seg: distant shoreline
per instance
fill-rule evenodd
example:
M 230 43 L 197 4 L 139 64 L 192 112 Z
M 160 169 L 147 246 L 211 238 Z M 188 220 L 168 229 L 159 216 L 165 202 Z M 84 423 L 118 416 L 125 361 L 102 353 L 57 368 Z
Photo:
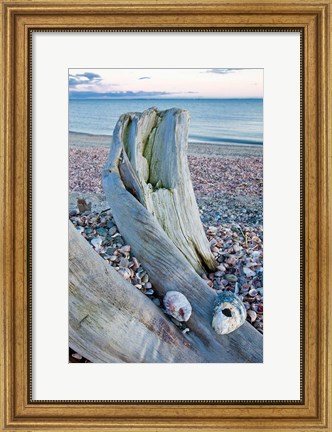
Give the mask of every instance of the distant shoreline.
M 99 137 L 112 138 L 112 135 L 102 134 L 97 134 L 82 132 L 73 131 L 69 131 L 69 134 L 80 135 L 86 135 L 92 137 Z
M 218 98 L 196 97 L 197 98 L 189 97 L 185 97 L 179 98 L 169 97 L 159 98 L 143 97 L 139 98 L 127 97 L 97 97 L 93 96 L 89 97 L 77 97 L 79 94 L 84 96 L 84 92 L 78 92 L 74 98 L 72 93 L 69 97 L 70 102 L 71 101 L 117 101 L 121 100 L 130 101 L 144 101 L 148 100 L 157 101 L 190 101 L 195 100 L 193 101 L 204 100 L 213 101 L 217 100 L 226 101 L 263 101 L 263 97 L 243 98 Z
M 223 157 L 232 156 L 249 156 L 262 157 L 263 153 L 263 145 L 259 144 L 241 144 L 243 143 L 235 144 L 222 144 L 211 142 L 193 142 L 189 141 L 189 154 L 193 154 L 205 156 L 225 156 Z M 103 134 L 98 135 L 90 133 L 85 133 L 69 131 L 69 147 L 109 147 L 112 142 L 112 136 Z

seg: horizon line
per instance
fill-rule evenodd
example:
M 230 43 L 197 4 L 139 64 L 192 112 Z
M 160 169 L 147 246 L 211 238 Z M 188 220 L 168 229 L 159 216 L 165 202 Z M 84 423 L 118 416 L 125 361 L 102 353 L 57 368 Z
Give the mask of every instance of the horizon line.
M 209 100 L 254 100 L 263 100 L 263 97 L 219 97 L 215 98 L 209 97 L 176 97 L 178 98 L 172 97 L 137 97 L 139 98 L 132 97 L 85 97 L 87 98 L 81 97 L 69 97 L 69 100 L 184 100 L 182 99 L 189 100 L 202 100 L 200 99 Z

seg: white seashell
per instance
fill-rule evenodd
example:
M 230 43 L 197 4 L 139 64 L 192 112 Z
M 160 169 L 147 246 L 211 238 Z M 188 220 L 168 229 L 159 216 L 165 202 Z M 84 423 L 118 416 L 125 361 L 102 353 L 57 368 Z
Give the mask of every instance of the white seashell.
M 238 296 L 231 292 L 223 292 L 218 295 L 214 310 L 212 322 L 212 326 L 217 334 L 224 335 L 232 332 L 241 326 L 245 321 L 247 313 L 244 305 Z
M 163 300 L 164 305 L 166 310 L 166 313 L 179 321 L 188 321 L 192 313 L 192 309 L 191 305 L 187 299 L 184 295 L 177 291 L 168 291 L 165 296 Z
M 256 276 L 256 273 L 248 268 L 249 267 L 243 267 L 243 271 L 247 277 L 251 277 Z
M 225 266 L 223 264 L 219 264 L 217 267 L 218 270 L 222 272 L 225 272 L 226 270 Z
M 237 244 L 236 243 L 233 247 L 234 252 L 236 253 L 240 251 L 241 249 L 241 247 Z
M 71 356 L 76 359 L 81 360 L 82 358 L 82 356 L 81 355 L 77 353 L 73 353 Z
M 257 318 L 257 313 L 253 310 L 248 310 L 247 313 L 250 318 L 252 324 Z

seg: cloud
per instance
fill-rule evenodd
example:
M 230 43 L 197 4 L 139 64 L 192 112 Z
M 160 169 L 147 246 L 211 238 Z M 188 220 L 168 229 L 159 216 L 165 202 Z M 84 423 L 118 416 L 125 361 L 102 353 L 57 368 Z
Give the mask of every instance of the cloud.
M 71 87 L 75 87 L 81 85 L 92 85 L 97 83 L 101 81 L 102 80 L 101 76 L 95 73 L 89 72 L 84 72 L 86 73 L 78 74 L 69 74 L 69 86 Z
M 101 79 L 100 75 L 95 73 L 90 72 L 86 72 L 82 74 L 76 74 L 76 76 L 81 77 L 85 77 L 89 79 L 90 80 L 96 79 L 100 80 Z
M 144 76 L 137 79 L 142 80 L 150 79 L 152 78 L 148 76 Z
M 211 69 L 208 69 L 204 72 L 201 73 L 210 73 L 219 74 L 223 75 L 235 72 L 235 71 L 242 70 L 241 68 L 215 68 Z
M 70 99 L 99 99 L 122 98 L 151 98 L 156 97 L 167 96 L 177 94 L 173 92 L 157 91 L 122 91 L 104 92 L 82 91 L 70 91 L 69 94 Z

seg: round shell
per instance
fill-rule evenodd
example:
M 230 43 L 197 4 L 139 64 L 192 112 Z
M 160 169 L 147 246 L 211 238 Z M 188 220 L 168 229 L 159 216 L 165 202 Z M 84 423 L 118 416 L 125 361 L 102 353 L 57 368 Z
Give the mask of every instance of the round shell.
M 246 311 L 245 307 L 243 303 L 238 296 L 231 292 L 224 292 L 218 295 L 214 310 L 212 322 L 212 326 L 217 334 L 224 335 L 232 332 L 241 326 L 245 322 L 246 316 Z
M 168 291 L 164 297 L 163 302 L 165 307 L 166 313 L 179 321 L 188 321 L 192 313 L 192 309 L 191 305 L 185 296 L 179 292 L 175 291 Z

